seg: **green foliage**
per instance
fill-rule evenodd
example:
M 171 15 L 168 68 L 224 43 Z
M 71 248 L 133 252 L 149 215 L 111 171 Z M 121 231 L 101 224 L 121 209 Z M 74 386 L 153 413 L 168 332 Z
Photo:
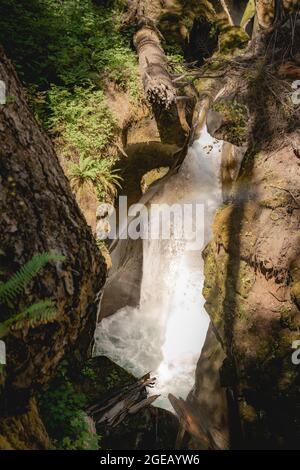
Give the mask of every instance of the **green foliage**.
M 140 90 L 137 75 L 137 61 L 135 53 L 131 50 L 129 35 L 120 33 L 120 15 L 123 2 L 116 0 L 97 2 L 90 0 L 11 0 L 0 0 L 0 41 L 13 61 L 26 87 L 27 96 L 37 118 L 46 130 L 51 133 L 57 150 L 62 159 L 78 162 L 80 157 L 109 160 L 105 164 L 105 179 L 97 187 L 101 200 L 107 196 L 103 193 L 107 187 L 109 198 L 118 179 L 114 174 L 108 177 L 111 166 L 111 159 L 107 159 L 105 150 L 114 140 L 118 131 L 117 124 L 106 102 L 104 90 L 112 85 L 116 90 L 127 91 L 134 101 L 139 97 Z
M 18 272 L 13 275 L 8 281 L 4 283 L 0 283 L 0 303 L 2 304 L 6 303 L 6 304 L 23 291 L 26 286 L 33 278 L 48 262 L 53 261 L 60 261 L 64 260 L 64 257 L 60 255 L 53 253 L 45 252 L 36 255 L 29 261 L 25 265 L 20 268 Z
M 91 185 L 95 187 L 99 200 L 104 199 L 105 195 L 112 197 L 116 194 L 116 189 L 120 184 L 121 177 L 112 168 L 114 162 L 110 159 L 103 159 L 97 160 L 87 156 L 86 158 L 80 157 L 78 165 L 70 162 L 69 167 L 69 176 L 72 187 L 76 192 L 86 185 Z
M 94 379 L 96 379 L 97 376 L 95 371 L 90 367 L 85 365 L 81 371 L 82 375 L 89 378 Z
M 184 57 L 180 51 L 178 51 L 178 47 L 170 46 L 166 46 L 165 48 L 166 54 L 170 69 L 171 69 L 173 73 L 181 74 L 187 71 L 185 66 L 183 65 L 182 65 L 184 61 Z
M 118 372 L 119 371 L 113 370 L 107 375 L 106 380 L 106 385 L 108 390 L 110 390 L 114 389 L 117 385 L 120 379 Z
M 64 370 L 65 363 L 63 363 L 56 378 L 51 384 L 48 390 L 41 396 L 39 405 L 43 421 L 50 436 L 54 441 L 58 449 L 75 450 L 97 450 L 99 447 L 99 437 L 92 434 L 89 428 L 84 409 L 87 403 L 87 400 L 84 394 L 78 393 L 75 390 L 67 375 L 65 368 Z
M 66 258 L 55 253 L 45 252 L 36 255 L 16 272 L 7 282 L 0 283 L 0 305 L 11 307 L 11 303 L 13 299 L 22 293 L 25 288 L 44 266 L 51 261 L 62 261 Z M 36 302 L 19 313 L 10 315 L 6 320 L 0 323 L 0 338 L 8 334 L 10 330 L 18 330 L 29 327 L 33 328 L 43 323 L 48 323 L 56 319 L 57 314 L 54 301 L 50 298 Z
M 249 111 L 246 105 L 242 103 L 235 100 L 221 100 L 214 104 L 212 108 L 215 111 L 221 114 L 223 118 L 222 131 L 223 138 L 228 141 L 238 146 L 243 144 L 247 136 L 247 125 L 248 121 Z
M 0 324 L 0 338 L 8 334 L 10 330 L 19 330 L 30 327 L 33 328 L 43 323 L 48 323 L 55 320 L 57 316 L 56 306 L 52 299 L 46 299 L 33 304 L 22 312 L 9 318 L 9 319 L 1 323 Z
M 60 448 L 64 450 L 98 450 L 100 442 L 100 437 L 91 433 L 88 427 L 86 419 L 86 415 L 82 412 L 78 411 L 74 417 L 70 421 L 70 429 L 75 437 L 66 436 L 62 439 L 61 443 Z
M 135 54 L 131 51 L 127 38 L 122 37 L 119 31 L 120 25 L 120 14 L 118 6 L 114 1 L 109 7 L 97 5 L 91 0 L 32 0 L 25 2 L 21 0 L 1 0 L 0 13 L 0 41 L 5 47 L 9 56 L 13 58 L 19 72 L 26 83 L 36 84 L 41 89 L 47 89 L 53 83 L 69 86 L 86 84 L 91 82 L 98 83 L 103 78 L 111 78 L 124 88 L 131 79 L 136 62 Z
M 106 104 L 104 94 L 101 90 L 96 90 L 92 88 L 75 87 L 72 92 L 62 87 L 53 86 L 49 92 L 49 102 L 53 112 L 46 123 L 49 130 L 53 133 L 59 135 L 58 149 L 61 155 L 68 158 L 77 157 L 92 157 L 97 158 L 113 138 L 116 131 L 116 124 L 111 112 Z

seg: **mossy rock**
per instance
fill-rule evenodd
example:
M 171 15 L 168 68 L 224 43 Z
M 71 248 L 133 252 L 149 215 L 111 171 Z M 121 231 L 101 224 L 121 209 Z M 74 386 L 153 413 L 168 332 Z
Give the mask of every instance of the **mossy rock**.
M 231 220 L 234 212 L 234 208 L 235 208 L 234 204 L 228 204 L 223 206 L 216 211 L 215 217 L 213 223 L 213 233 L 215 238 L 217 242 L 221 244 L 227 249 L 229 245 L 231 234 Z
M 161 167 L 151 170 L 144 174 L 141 180 L 141 190 L 143 194 L 147 191 L 152 184 L 165 176 L 169 171 L 170 167 Z
M 291 295 L 293 300 L 300 309 L 300 263 L 298 259 L 297 259 L 291 264 L 290 268 L 291 286 Z
M 98 356 L 90 359 L 84 364 L 80 371 L 72 374 L 71 377 L 74 387 L 78 392 L 82 393 L 86 396 L 88 405 L 97 401 L 101 401 L 112 391 L 123 387 L 128 384 L 135 382 L 136 378 L 126 370 L 119 366 L 108 358 L 104 356 Z
M 247 141 L 247 126 L 249 118 L 249 111 L 246 105 L 235 100 L 225 99 L 227 100 L 221 100 L 217 102 L 212 106 L 211 111 L 220 117 L 214 121 L 218 121 L 216 130 L 214 132 L 215 137 L 232 143 L 237 146 L 241 146 Z
M 242 260 L 240 262 L 240 266 L 238 278 L 237 283 L 237 291 L 241 297 L 245 298 L 245 300 L 248 296 L 249 292 L 254 284 L 256 279 L 256 276 L 254 271 L 249 265 L 249 264 Z
M 210 242 L 203 251 L 204 265 L 204 272 L 205 276 L 204 285 L 202 293 L 206 301 L 205 308 L 221 335 L 223 329 L 224 321 L 223 304 L 225 292 L 224 277 L 224 273 L 221 267 L 221 264 L 217 262 L 214 242 Z M 224 254 L 225 258 L 227 258 L 228 254 Z M 226 262 L 222 265 L 226 267 Z
M 248 35 L 244 30 L 239 27 L 235 26 L 228 26 L 224 28 L 219 37 L 219 54 L 227 56 L 228 54 L 233 55 L 238 52 L 242 50 L 247 46 L 249 39 L 250 39 Z
M 300 308 L 300 281 L 296 281 L 298 282 L 294 282 L 291 287 L 291 295 L 293 299 L 299 308 Z
M 53 448 L 50 440 L 40 416 L 35 399 L 31 399 L 25 412 L 13 416 L 1 417 L 0 420 L 0 450 L 48 450 Z

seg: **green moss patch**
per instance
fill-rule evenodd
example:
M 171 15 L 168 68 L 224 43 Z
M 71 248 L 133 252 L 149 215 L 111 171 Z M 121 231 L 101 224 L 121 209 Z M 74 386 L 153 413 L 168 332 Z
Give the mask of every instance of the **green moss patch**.
M 232 143 L 238 146 L 242 145 L 245 141 L 247 136 L 247 124 L 249 113 L 248 109 L 246 105 L 235 100 L 221 100 L 213 105 L 211 109 L 222 115 L 223 121 L 222 125 L 218 132 L 222 134 L 222 138 L 227 141 Z

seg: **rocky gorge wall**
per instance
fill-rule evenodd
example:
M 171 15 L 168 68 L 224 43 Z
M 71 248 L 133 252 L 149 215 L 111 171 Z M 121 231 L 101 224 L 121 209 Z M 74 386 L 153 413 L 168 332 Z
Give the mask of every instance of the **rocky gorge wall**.
M 242 67 L 233 60 L 223 82 L 219 84 L 219 93 L 208 114 L 209 129 L 212 134 L 241 148 L 229 162 L 229 169 L 236 167 L 235 175 L 232 179 L 223 164 L 223 183 L 226 195 L 223 206 L 217 211 L 213 226 L 213 238 L 204 251 L 205 275 L 204 296 L 212 324 L 197 367 L 195 389 L 188 399 L 206 417 L 208 412 L 211 432 L 221 432 L 225 449 L 227 423 L 231 448 L 274 449 L 296 449 L 299 445 L 299 399 L 300 367 L 292 363 L 293 342 L 299 339 L 300 316 L 298 295 L 299 235 L 299 138 L 299 108 L 291 103 L 290 97 L 285 90 L 287 83 L 277 76 L 282 52 L 281 46 L 289 42 L 287 29 L 283 28 L 274 46 L 275 56 L 271 60 L 263 47 L 264 59 L 253 55 L 255 71 L 249 63 L 242 73 Z M 297 58 L 294 62 L 294 75 L 287 77 L 291 80 L 297 78 Z M 234 68 L 236 77 L 229 77 Z M 192 438 L 191 446 L 198 446 Z

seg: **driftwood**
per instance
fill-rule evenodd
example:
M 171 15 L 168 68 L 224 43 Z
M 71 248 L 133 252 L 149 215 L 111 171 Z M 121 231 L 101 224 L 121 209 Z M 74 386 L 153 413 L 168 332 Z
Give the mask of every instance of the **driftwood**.
M 125 386 L 111 394 L 103 400 L 90 406 L 86 409 L 86 413 L 90 416 L 92 416 L 97 424 L 104 424 L 110 427 L 114 427 L 121 423 L 128 414 L 134 414 L 155 401 L 160 395 L 155 395 L 147 397 L 146 387 L 153 388 L 155 384 L 156 378 L 151 378 L 150 373 L 148 373 L 133 383 L 127 384 Z
M 177 399 L 174 395 L 170 394 L 167 396 L 179 419 L 180 423 L 180 427 L 176 442 L 176 448 L 180 448 L 184 433 L 187 432 L 193 436 L 207 448 L 215 450 L 228 449 L 228 442 L 225 442 L 223 437 L 220 432 L 216 429 L 209 430 L 205 416 L 203 411 L 197 409 L 197 415 L 193 412 L 191 405 L 181 398 Z

